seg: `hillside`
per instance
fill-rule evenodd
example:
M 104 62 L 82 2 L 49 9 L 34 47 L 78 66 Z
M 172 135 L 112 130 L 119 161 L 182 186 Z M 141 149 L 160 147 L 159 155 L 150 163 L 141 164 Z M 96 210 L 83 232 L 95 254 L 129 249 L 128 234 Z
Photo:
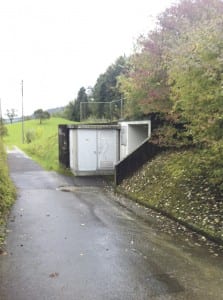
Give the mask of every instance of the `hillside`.
M 205 155 L 207 150 L 202 150 L 192 149 L 194 150 L 167 152 L 159 155 L 154 159 L 146 164 L 130 178 L 124 180 L 118 190 L 135 200 L 147 206 L 155 209 L 179 221 L 184 224 L 223 245 L 223 210 L 222 193 L 213 181 L 214 178 L 210 176 L 211 171 L 210 166 L 210 161 L 204 164 Z

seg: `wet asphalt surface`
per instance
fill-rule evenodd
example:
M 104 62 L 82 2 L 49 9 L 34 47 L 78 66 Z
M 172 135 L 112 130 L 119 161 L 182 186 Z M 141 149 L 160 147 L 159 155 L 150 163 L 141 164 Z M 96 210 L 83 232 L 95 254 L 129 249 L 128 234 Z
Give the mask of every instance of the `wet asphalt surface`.
M 5 254 L 0 256 L 0 300 L 55 300 L 59 299 L 72 300 L 115 300 L 176 299 L 201 300 L 208 299 L 223 299 L 223 261 L 221 255 L 214 256 L 204 247 L 197 247 L 193 242 L 185 243 L 173 236 L 163 233 L 151 226 L 152 218 L 149 223 L 115 201 L 115 196 L 105 189 L 103 180 L 99 178 L 72 178 L 45 171 L 20 151 L 14 149 L 8 155 L 11 176 L 18 189 L 18 197 L 9 217 Z

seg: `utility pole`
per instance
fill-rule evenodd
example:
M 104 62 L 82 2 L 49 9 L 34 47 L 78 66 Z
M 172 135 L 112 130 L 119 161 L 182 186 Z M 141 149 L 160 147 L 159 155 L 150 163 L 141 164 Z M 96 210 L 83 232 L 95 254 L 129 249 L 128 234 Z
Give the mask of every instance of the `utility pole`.
M 23 79 L 21 82 L 21 86 L 22 100 L 22 142 L 24 145 L 24 119 L 23 104 Z

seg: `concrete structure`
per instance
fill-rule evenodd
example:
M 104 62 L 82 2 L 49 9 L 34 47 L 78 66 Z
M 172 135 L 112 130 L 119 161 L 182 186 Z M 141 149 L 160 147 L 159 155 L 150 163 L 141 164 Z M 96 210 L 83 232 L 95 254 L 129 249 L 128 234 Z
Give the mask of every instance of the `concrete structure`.
M 104 125 L 100 124 L 90 125 L 85 124 L 79 125 L 59 125 L 59 163 L 65 167 L 69 167 L 74 174 L 79 176 L 92 175 L 109 175 L 114 173 L 115 165 L 121 160 L 122 160 L 132 152 L 136 150 L 139 146 L 149 138 L 151 134 L 151 121 L 128 121 L 124 122 L 120 122 L 116 125 Z
M 121 125 L 120 140 L 120 160 L 124 159 L 124 158 L 132 152 L 136 150 L 146 139 L 150 138 L 151 134 L 151 123 L 150 119 L 145 121 L 131 121 L 119 122 L 120 127 Z
M 75 175 L 106 175 L 113 174 L 114 170 L 114 166 L 119 159 L 119 135 L 120 127 L 112 125 L 79 125 L 77 126 L 69 126 L 69 138 L 70 167 Z

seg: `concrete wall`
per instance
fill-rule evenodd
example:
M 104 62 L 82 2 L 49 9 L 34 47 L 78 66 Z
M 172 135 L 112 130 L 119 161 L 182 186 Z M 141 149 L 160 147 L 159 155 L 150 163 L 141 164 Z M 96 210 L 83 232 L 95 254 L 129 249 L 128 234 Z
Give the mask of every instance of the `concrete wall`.
M 145 163 L 153 158 L 159 153 L 167 149 L 163 147 L 161 149 L 159 146 L 149 143 L 148 140 L 147 140 L 139 146 L 136 150 L 131 153 L 124 159 L 118 163 L 116 164 L 115 169 L 114 179 L 115 185 L 119 185 L 124 179 L 129 177 L 130 176 L 141 167 Z
M 140 144 L 148 138 L 148 125 L 141 125 L 129 124 L 128 129 L 128 153 L 130 153 L 136 149 Z
M 139 147 L 139 145 L 151 136 L 151 124 L 150 120 L 146 120 L 148 121 L 129 121 L 119 122 L 120 126 L 121 126 L 120 143 L 120 160 L 124 159 L 127 155 Z

